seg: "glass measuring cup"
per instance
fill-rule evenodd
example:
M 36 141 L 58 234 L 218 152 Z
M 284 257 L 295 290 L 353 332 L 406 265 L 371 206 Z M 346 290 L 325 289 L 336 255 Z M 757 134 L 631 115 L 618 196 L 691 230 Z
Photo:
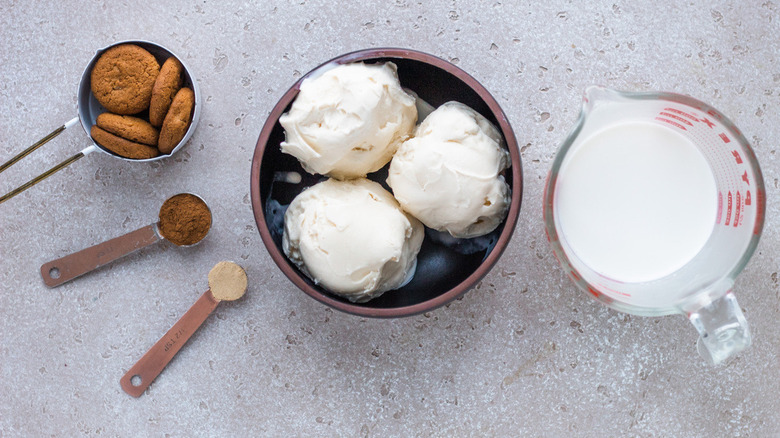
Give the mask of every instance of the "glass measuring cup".
M 765 192 L 762 174 L 754 153 L 746 139 L 731 121 L 709 105 L 689 97 L 671 93 L 635 93 L 621 92 L 601 87 L 590 87 L 585 92 L 582 109 L 575 126 L 558 151 L 546 183 L 543 209 L 547 235 L 556 257 L 577 286 L 614 310 L 644 316 L 655 316 L 679 313 L 686 314 L 700 334 L 698 352 L 710 362 L 716 364 L 749 346 L 751 339 L 749 328 L 732 292 L 735 279 L 747 263 L 758 243 L 763 226 L 765 210 Z M 703 244 L 691 257 L 672 270 L 657 277 L 628 279 L 594 268 L 593 260 L 582 256 L 583 250 L 575 251 L 572 242 L 573 233 L 567 236 L 562 225 L 560 198 L 574 156 L 597 137 L 618 124 L 643 124 L 652 129 L 670 130 L 669 135 L 679 136 L 699 152 L 714 179 L 713 192 L 702 192 L 702 196 L 712 195 L 716 199 L 708 199 L 714 207 L 710 233 L 704 235 Z M 614 208 L 619 209 L 631 204 L 628 199 L 613 199 Z M 619 167 L 620 161 L 611 156 L 597 158 L 609 161 L 611 165 Z M 649 194 L 658 182 L 651 179 L 647 181 Z M 668 215 L 670 227 L 676 226 L 674 212 Z M 633 141 L 630 135 L 625 138 L 626 143 Z M 658 154 L 664 153 L 660 146 Z M 690 187 L 676 187 L 682 190 Z

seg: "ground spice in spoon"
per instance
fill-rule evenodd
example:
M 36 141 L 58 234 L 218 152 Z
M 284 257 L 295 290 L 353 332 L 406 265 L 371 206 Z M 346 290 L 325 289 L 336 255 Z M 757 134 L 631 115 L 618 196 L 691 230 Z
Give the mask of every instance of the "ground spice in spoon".
M 174 196 L 165 201 L 160 210 L 158 228 L 161 236 L 179 246 L 193 245 L 203 239 L 209 231 L 211 224 L 211 213 L 204 201 L 195 195 L 185 193 Z

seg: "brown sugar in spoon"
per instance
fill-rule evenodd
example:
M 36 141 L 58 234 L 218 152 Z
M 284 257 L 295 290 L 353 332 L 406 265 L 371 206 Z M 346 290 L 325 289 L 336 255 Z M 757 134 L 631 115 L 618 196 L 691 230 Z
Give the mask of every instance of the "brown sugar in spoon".
M 135 251 L 165 239 L 180 247 L 188 247 L 199 243 L 207 234 L 211 226 L 212 220 L 211 212 L 205 201 L 196 195 L 189 193 L 180 193 L 167 199 L 160 208 L 158 222 L 46 263 L 41 266 L 40 272 L 45 284 L 49 287 L 56 287 Z
M 246 274 L 242 267 L 233 262 L 223 261 L 216 264 L 209 273 L 208 278 L 209 288 L 179 320 L 120 380 L 120 385 L 125 392 L 135 397 L 139 397 L 162 371 L 188 340 L 198 329 L 221 301 L 235 301 L 244 295 L 248 284 Z

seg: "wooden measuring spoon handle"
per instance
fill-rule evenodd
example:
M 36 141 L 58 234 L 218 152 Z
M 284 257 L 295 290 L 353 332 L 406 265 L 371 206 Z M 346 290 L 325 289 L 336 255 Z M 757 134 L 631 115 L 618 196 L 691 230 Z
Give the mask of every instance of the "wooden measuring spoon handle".
M 120 380 L 120 385 L 125 392 L 135 397 L 139 397 L 167 365 L 187 341 L 197 330 L 220 302 L 215 299 L 210 290 L 207 290 L 179 320 Z M 132 382 L 134 377 L 137 377 L 136 382 Z
M 157 242 L 160 238 L 155 230 L 156 225 L 152 224 L 118 237 L 46 263 L 42 265 L 40 271 L 45 284 L 49 287 L 55 287 L 137 250 Z

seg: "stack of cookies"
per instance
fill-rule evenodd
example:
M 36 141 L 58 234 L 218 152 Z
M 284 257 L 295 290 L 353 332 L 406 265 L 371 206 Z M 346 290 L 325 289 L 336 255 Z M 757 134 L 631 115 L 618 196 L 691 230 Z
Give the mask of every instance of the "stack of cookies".
M 91 73 L 91 90 L 96 99 L 108 112 L 100 114 L 91 130 L 91 135 L 96 143 L 121 156 L 133 159 L 146 159 L 170 153 L 183 138 L 191 122 L 195 97 L 191 88 L 182 87 L 183 66 L 176 58 L 170 57 L 160 66 L 156 58 L 144 48 L 131 44 L 123 44 L 111 48 L 101 55 Z

